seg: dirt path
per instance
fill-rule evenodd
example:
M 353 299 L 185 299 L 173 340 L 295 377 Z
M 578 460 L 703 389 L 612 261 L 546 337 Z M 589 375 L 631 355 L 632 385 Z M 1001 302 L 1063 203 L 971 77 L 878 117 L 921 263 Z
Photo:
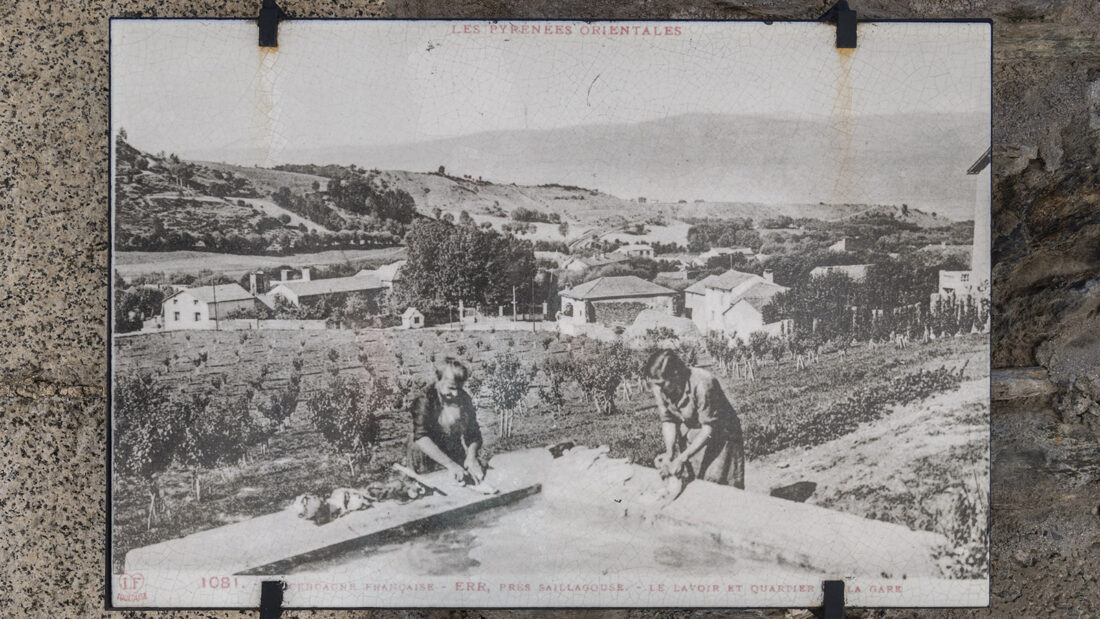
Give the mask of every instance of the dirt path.
M 963 382 L 959 390 L 933 396 L 921 402 L 899 407 L 879 421 L 863 425 L 850 434 L 813 448 L 790 448 L 747 463 L 746 489 L 767 494 L 771 489 L 803 481 L 817 483 L 816 489 L 806 502 L 866 516 L 892 520 L 913 509 L 919 516 L 906 515 L 909 526 L 929 526 L 950 507 L 955 493 L 976 486 L 987 487 L 983 472 L 976 479 L 972 471 L 987 471 L 988 427 L 987 383 L 982 379 Z

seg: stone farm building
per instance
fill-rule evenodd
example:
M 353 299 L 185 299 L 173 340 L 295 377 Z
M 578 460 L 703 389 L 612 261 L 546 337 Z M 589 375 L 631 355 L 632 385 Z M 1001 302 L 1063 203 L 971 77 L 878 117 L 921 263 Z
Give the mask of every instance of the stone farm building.
M 840 273 L 846 275 L 855 282 L 863 282 L 866 278 L 868 270 L 872 265 L 868 264 L 856 264 L 854 265 L 838 265 L 822 266 L 816 267 L 810 271 L 810 277 L 822 277 L 829 274 L 836 273 Z
M 184 289 L 166 298 L 162 303 L 163 324 L 165 329 L 214 329 L 218 320 L 227 319 L 234 311 L 255 310 L 260 300 L 237 283 L 212 286 L 206 286 Z
M 762 276 L 730 269 L 720 275 L 711 275 L 688 287 L 685 291 L 685 311 L 702 333 L 718 332 L 744 339 L 757 330 L 780 335 L 784 327 L 784 322 L 765 323 L 763 309 L 777 293 L 787 291 L 786 287 L 775 284 L 767 272 Z
M 699 266 L 705 266 L 712 259 L 721 256 L 731 256 L 735 254 L 739 254 L 747 257 L 751 257 L 755 254 L 751 248 L 743 247 L 714 247 L 698 255 L 694 261 L 694 265 Z
M 860 251 L 865 251 L 871 248 L 871 244 L 866 239 L 848 237 L 844 237 L 826 249 L 833 253 L 846 253 Z
M 569 260 L 565 263 L 564 268 L 569 271 L 581 273 L 585 272 L 591 269 L 599 268 L 615 264 L 619 264 L 629 262 L 630 257 L 622 254 L 609 254 L 611 255 L 596 257 L 576 257 Z
M 562 312 L 561 320 L 575 324 L 596 323 L 606 326 L 629 326 L 643 310 L 654 309 L 670 315 L 674 314 L 679 294 L 675 291 L 634 276 L 612 276 L 598 278 L 561 292 Z
M 354 276 L 313 280 L 299 280 L 281 281 L 271 291 L 270 296 L 273 300 L 278 296 L 296 307 L 313 306 L 322 302 L 331 302 L 355 296 L 361 297 L 369 302 L 375 313 L 381 310 L 383 292 L 387 289 L 376 271 L 362 271 Z

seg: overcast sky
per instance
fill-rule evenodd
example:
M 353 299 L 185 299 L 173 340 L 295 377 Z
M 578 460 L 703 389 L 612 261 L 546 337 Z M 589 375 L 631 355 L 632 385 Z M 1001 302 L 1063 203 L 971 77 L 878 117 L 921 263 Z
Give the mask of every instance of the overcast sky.
M 495 130 L 548 129 L 578 125 L 638 122 L 691 113 L 743 114 L 802 120 L 835 119 L 841 128 L 866 114 L 988 112 L 990 105 L 990 27 L 985 24 L 860 24 L 858 49 L 844 53 L 834 49 L 835 26 L 807 23 L 775 24 L 716 22 L 680 23 L 680 36 L 608 35 L 581 34 L 592 25 L 573 22 L 570 34 L 488 33 L 484 22 L 480 34 L 457 34 L 464 22 L 402 21 L 288 21 L 280 25 L 278 52 L 264 52 L 256 44 L 256 25 L 250 21 L 116 21 L 112 25 L 112 109 L 115 128 L 124 127 L 136 147 L 234 163 L 271 165 L 298 158 L 293 154 L 351 145 L 403 144 Z M 665 27 L 654 23 L 622 22 L 607 25 Z

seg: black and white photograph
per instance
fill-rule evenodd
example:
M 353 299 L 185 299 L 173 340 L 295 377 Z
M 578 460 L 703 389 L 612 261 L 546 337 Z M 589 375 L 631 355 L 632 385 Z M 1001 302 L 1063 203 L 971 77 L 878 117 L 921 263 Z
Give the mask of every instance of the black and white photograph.
M 278 48 L 257 47 L 254 21 L 114 19 L 111 23 L 110 605 L 117 608 L 256 607 L 263 580 L 283 580 L 286 607 L 807 607 L 821 604 L 824 580 L 844 580 L 850 606 L 981 607 L 989 602 L 991 25 L 979 22 L 860 22 L 858 48 L 837 49 L 835 24 L 809 22 L 290 20 L 279 26 Z

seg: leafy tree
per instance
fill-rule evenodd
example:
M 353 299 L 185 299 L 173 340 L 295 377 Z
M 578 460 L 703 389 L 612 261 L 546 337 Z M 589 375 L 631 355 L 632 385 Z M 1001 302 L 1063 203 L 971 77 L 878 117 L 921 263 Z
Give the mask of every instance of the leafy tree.
M 794 286 L 790 290 L 776 294 L 763 311 L 765 321 L 770 323 L 783 319 L 793 319 L 795 329 L 811 333 L 821 333 L 825 338 L 830 338 L 849 335 L 852 327 L 852 320 L 850 307 L 858 292 L 857 285 L 847 274 L 834 272 L 821 276 L 815 276 L 806 283 Z
M 456 305 L 461 301 L 468 306 L 483 305 L 491 307 L 511 302 L 513 285 L 525 290 L 536 273 L 534 254 L 529 242 L 468 226 L 455 226 L 443 221 L 421 218 L 413 223 L 406 238 L 408 260 L 402 271 L 403 280 L 400 292 L 404 306 L 415 304 L 421 309 L 438 310 Z
M 115 332 L 123 333 L 142 329 L 142 320 L 160 314 L 161 310 L 161 305 L 166 296 L 165 292 L 159 288 L 137 287 L 124 290 L 120 288 L 118 280 L 116 280 L 115 289 Z
M 702 252 L 717 247 L 749 247 L 755 250 L 759 249 L 762 243 L 760 235 L 754 228 L 752 220 L 747 218 L 734 218 L 728 219 L 695 221 L 687 233 L 688 247 L 689 252 Z

